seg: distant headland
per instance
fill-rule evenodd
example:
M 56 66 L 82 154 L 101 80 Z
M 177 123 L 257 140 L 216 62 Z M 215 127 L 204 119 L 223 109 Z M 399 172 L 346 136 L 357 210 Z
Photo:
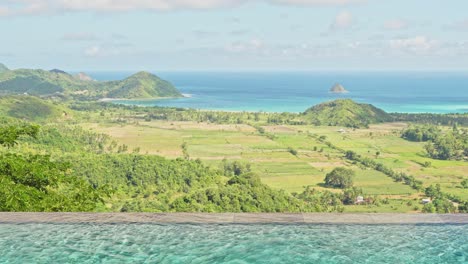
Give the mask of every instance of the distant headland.
M 0 94 L 5 95 L 16 95 L 25 94 L 46 97 L 58 97 L 78 99 L 89 99 L 116 98 L 135 99 L 184 97 L 173 84 L 154 75 L 148 72 L 139 72 L 122 80 L 112 81 L 96 81 L 91 77 L 84 73 L 80 73 L 73 75 L 59 69 L 47 70 L 24 69 L 10 70 L 4 65 L 0 63 Z

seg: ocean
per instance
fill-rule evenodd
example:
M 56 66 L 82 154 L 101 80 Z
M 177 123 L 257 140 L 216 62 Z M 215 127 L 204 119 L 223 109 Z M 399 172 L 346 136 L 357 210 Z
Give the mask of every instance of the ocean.
M 152 72 L 160 77 L 171 82 L 184 94 L 188 96 L 184 98 L 151 100 L 123 100 L 117 102 L 124 104 L 150 106 L 165 106 L 200 109 L 232 111 L 296 112 L 302 112 L 310 107 L 319 103 L 340 98 L 349 98 L 361 103 L 370 103 L 389 112 L 424 113 L 468 113 L 468 72 L 315 72 L 303 72 Z M 130 76 L 132 72 L 89 72 L 91 76 L 98 80 L 117 80 Z M 337 83 L 342 84 L 349 93 L 343 94 L 333 94 L 329 92 L 332 86 Z

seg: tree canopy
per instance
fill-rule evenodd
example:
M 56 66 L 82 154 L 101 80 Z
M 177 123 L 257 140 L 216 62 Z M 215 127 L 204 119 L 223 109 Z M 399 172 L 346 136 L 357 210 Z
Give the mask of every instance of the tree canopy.
M 355 174 L 353 170 L 342 167 L 337 167 L 327 174 L 324 181 L 325 181 L 325 185 L 331 187 L 344 189 L 349 188 L 353 186 L 353 179 Z

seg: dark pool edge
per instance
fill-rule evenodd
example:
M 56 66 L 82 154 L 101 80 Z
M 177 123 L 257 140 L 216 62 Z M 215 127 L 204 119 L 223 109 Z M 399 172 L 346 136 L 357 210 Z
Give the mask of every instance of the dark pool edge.
M 402 214 L 380 213 L 364 214 L 342 213 L 298 213 L 294 214 L 284 213 L 14 213 L 0 212 L 0 223 L 162 223 L 185 223 L 208 224 L 253 224 L 257 223 L 312 224 L 468 224 L 468 214 Z

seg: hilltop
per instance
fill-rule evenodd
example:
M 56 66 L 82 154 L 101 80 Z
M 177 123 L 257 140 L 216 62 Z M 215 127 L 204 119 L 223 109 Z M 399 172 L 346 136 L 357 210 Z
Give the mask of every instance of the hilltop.
M 58 69 L 54 69 L 50 70 L 51 73 L 64 74 L 68 74 L 68 73 L 62 70 Z
M 27 94 L 38 96 L 54 96 L 91 99 L 110 98 L 123 98 L 127 99 L 161 97 L 182 97 L 181 93 L 169 82 L 161 79 L 155 75 L 145 72 L 140 72 L 125 79 L 120 81 L 109 81 L 103 82 L 93 81 L 89 76 L 82 74 L 74 76 L 60 70 L 54 70 L 50 71 L 30 69 L 19 69 L 8 71 L 0 72 L 0 94 L 9 95 Z
M 369 104 L 359 104 L 350 99 L 341 99 L 333 101 L 322 103 L 312 107 L 305 111 L 304 116 L 305 114 L 306 119 L 311 120 L 313 124 L 319 125 L 342 126 L 359 128 L 360 127 L 366 127 L 370 124 L 392 121 L 392 117 L 387 113 L 381 109 Z
M 144 98 L 167 97 L 181 97 L 180 93 L 172 84 L 167 81 L 163 80 L 156 76 L 150 73 L 146 72 L 140 72 L 133 75 L 122 81 L 114 82 L 112 85 L 115 87 L 106 95 L 110 98 Z

